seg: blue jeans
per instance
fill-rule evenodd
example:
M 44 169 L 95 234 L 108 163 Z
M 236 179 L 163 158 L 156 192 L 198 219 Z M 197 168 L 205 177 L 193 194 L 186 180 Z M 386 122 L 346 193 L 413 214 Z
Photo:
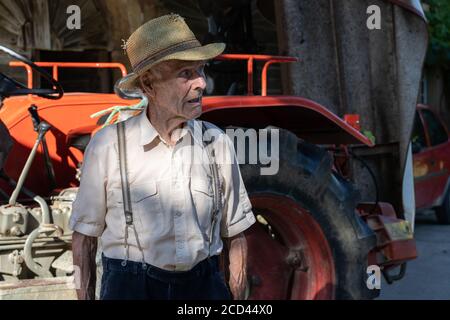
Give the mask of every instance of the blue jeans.
M 178 272 L 167 271 L 148 264 L 145 270 L 141 262 L 128 261 L 125 267 L 120 264 L 124 260 L 108 258 L 103 255 L 102 259 L 103 265 L 103 272 L 100 296 L 100 300 L 231 300 L 231 295 L 225 283 L 223 275 L 218 266 L 218 256 L 211 257 L 200 262 L 192 269 L 188 271 Z

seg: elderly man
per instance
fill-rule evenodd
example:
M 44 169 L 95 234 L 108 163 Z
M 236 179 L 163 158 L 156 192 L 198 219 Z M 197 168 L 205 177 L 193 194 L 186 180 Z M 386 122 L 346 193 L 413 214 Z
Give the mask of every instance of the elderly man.
M 230 293 L 218 266 L 218 258 L 224 246 L 228 249 L 230 279 L 229 286 L 234 299 L 243 299 L 246 288 L 246 271 L 247 245 L 243 233 L 255 220 L 230 139 L 221 131 L 215 136 L 214 143 L 208 144 L 203 139 L 211 129 L 219 130 L 211 124 L 194 120 L 201 115 L 202 94 L 206 86 L 203 70 L 206 61 L 222 53 L 225 46 L 218 43 L 202 46 L 180 16 L 172 14 L 149 21 L 134 32 L 125 46 L 134 71 L 119 84 L 122 91 L 138 88 L 148 97 L 149 105 L 144 112 L 117 125 L 108 126 L 94 135 L 85 153 L 78 195 L 74 203 L 70 225 L 73 230 L 73 249 L 74 265 L 80 266 L 81 288 L 77 291 L 79 299 L 94 299 L 95 286 L 97 237 L 101 237 L 103 270 L 100 299 L 230 299 Z M 234 160 L 220 163 L 218 159 Z

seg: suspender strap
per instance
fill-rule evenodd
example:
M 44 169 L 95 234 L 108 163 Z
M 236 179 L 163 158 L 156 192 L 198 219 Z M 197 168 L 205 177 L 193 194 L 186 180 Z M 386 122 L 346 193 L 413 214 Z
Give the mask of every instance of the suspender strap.
M 118 122 L 118 140 L 119 154 L 120 176 L 121 174 L 122 191 L 125 219 L 126 225 L 131 226 L 133 223 L 133 217 L 132 212 L 130 192 L 128 180 L 127 169 L 126 147 L 125 132 L 125 122 Z
M 142 260 L 143 268 L 146 268 L 144 253 L 141 246 L 136 229 L 133 222 L 133 217 L 129 185 L 127 171 L 126 143 L 125 132 L 125 122 L 123 121 L 117 124 L 118 147 L 119 151 L 119 164 L 121 179 L 122 189 L 123 203 L 125 219 L 124 241 L 125 253 L 125 258 L 122 262 L 122 265 L 125 266 L 128 260 L 129 256 L 128 233 L 128 228 L 130 227 L 134 229 L 134 233 L 137 245 L 140 251 L 142 256 Z
M 207 153 L 209 162 L 210 170 L 213 180 L 213 210 L 211 220 L 211 226 L 209 240 L 209 257 L 211 254 L 211 247 L 213 240 L 215 226 L 217 217 L 221 209 L 222 203 L 222 193 L 220 181 L 218 168 L 215 157 L 215 150 L 211 147 L 213 140 L 207 142 L 203 138 L 203 143 Z M 207 128 L 204 122 L 202 120 L 202 133 L 207 132 Z

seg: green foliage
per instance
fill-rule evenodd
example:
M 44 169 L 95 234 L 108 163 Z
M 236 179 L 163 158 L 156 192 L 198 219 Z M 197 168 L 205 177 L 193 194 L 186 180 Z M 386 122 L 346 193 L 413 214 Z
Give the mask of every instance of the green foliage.
M 427 63 L 435 65 L 436 64 L 441 65 L 450 69 L 450 0 L 426 0 L 428 1 L 423 1 L 429 5 L 429 10 L 426 10 L 425 13 L 429 22 L 429 34 L 430 36 Z

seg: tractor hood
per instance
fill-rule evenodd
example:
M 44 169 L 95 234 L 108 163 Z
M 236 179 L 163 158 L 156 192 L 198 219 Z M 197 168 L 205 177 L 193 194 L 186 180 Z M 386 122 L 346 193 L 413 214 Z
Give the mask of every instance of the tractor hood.
M 319 144 L 364 144 L 370 146 L 374 145 L 368 138 L 323 106 L 305 98 L 292 96 L 215 96 L 203 98 L 203 114 L 201 119 L 211 122 L 221 127 L 233 126 L 241 127 L 264 128 L 268 126 L 273 126 L 289 130 L 308 142 Z M 124 100 L 113 94 L 75 93 L 69 93 L 58 101 L 26 96 L 6 99 L 4 107 L 0 111 L 0 117 L 9 129 L 29 117 L 27 110 L 29 106 L 33 104 L 37 105 L 39 110 L 71 108 L 64 113 L 76 116 L 76 109 L 83 110 L 90 105 L 90 109 L 101 110 L 117 105 L 132 105 L 138 103 L 138 100 Z

